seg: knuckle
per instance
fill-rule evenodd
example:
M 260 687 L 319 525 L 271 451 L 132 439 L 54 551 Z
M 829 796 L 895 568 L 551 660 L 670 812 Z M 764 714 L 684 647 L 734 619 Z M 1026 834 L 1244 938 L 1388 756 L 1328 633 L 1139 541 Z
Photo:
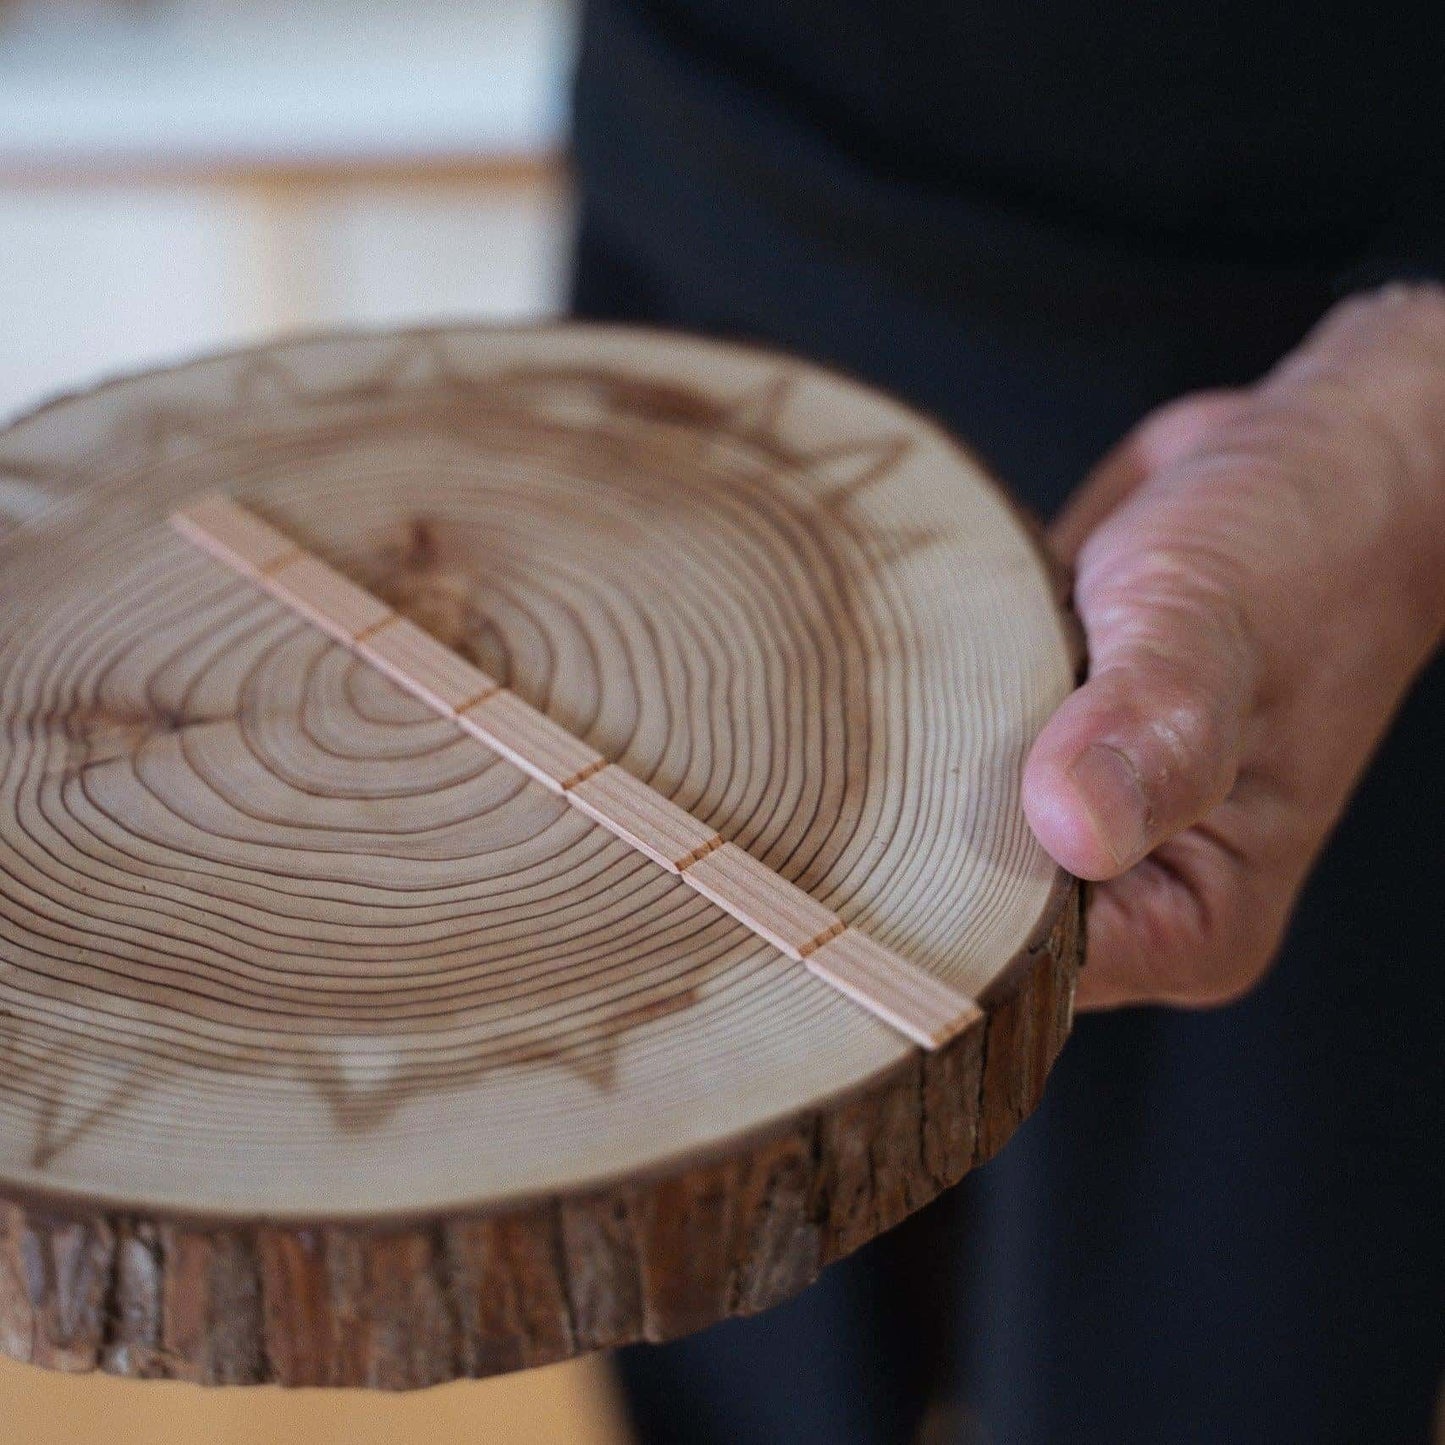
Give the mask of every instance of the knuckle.
M 1233 659 L 1244 650 L 1248 632 L 1241 596 L 1244 589 L 1238 558 L 1185 541 L 1145 539 L 1130 548 L 1127 555 L 1111 557 L 1098 576 L 1089 578 L 1079 594 L 1090 626 L 1117 634 L 1121 642 L 1137 641 L 1167 657 L 1183 646 Z
M 1361 306 L 1377 313 L 1391 314 L 1407 308 L 1433 313 L 1438 318 L 1445 318 L 1445 285 L 1438 281 L 1423 278 L 1416 280 L 1396 280 L 1364 293 L 1356 299 Z
M 1151 726 L 1158 740 L 1182 766 L 1218 758 L 1232 750 L 1234 742 L 1230 707 L 1225 697 L 1201 691 L 1193 682 L 1171 679 L 1157 688 L 1151 710 Z
M 1360 360 L 1382 344 L 1397 346 L 1415 343 L 1436 351 L 1445 323 L 1445 286 L 1435 280 L 1394 281 L 1374 289 L 1359 292 L 1338 303 L 1321 324 L 1315 345 L 1307 343 L 1298 356 L 1319 365 L 1347 365 Z
M 1194 811 L 1200 799 L 1217 802 L 1233 784 L 1241 724 L 1238 700 L 1229 690 L 1201 685 L 1200 679 L 1173 665 L 1132 672 L 1125 683 L 1129 741 L 1124 749 L 1138 770 L 1147 794 L 1164 804 L 1163 812 L 1172 813 L 1183 798 L 1189 811 Z
M 1150 414 L 1139 428 L 1138 435 L 1142 453 L 1153 466 L 1164 465 L 1190 452 L 1219 423 L 1237 411 L 1245 394 L 1237 389 L 1219 388 L 1190 393 L 1163 404 Z

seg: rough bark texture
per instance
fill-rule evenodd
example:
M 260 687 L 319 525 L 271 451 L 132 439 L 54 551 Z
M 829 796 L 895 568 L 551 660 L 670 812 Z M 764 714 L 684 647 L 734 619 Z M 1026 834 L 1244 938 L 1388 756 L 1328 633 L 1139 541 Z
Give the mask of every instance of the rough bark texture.
M 980 468 L 925 420 L 853 384 L 762 354 L 633 332 L 562 327 L 551 333 L 452 332 L 297 343 L 113 384 L 0 432 L 0 469 L 24 507 L 0 524 L 0 803 L 0 1103 L 0 1352 L 50 1368 L 202 1382 L 409 1388 L 514 1370 L 635 1339 L 662 1340 L 777 1304 L 994 1154 L 1033 1107 L 1067 1034 L 1083 942 L 1080 887 L 1056 878 L 1017 816 L 1018 750 L 1069 688 L 1070 643 L 1040 571 Z M 935 1053 L 908 1052 L 885 1030 L 861 1039 L 841 1001 L 697 895 L 529 784 L 370 674 L 168 532 L 166 513 L 218 485 L 289 522 L 402 613 L 643 780 L 847 918 L 906 939 L 912 961 L 978 997 L 987 1016 Z M 611 1126 L 636 1107 L 661 1122 L 643 1142 Z M 151 1214 L 103 1200 L 171 1199 Z
M 995 1153 L 1036 1104 L 1067 1034 L 1083 939 L 1079 891 L 1073 889 L 1048 934 L 1000 983 L 986 1023 L 935 1054 L 919 1053 L 866 1091 L 714 1161 L 694 1164 L 656 1179 L 547 1201 L 494 1216 L 435 1218 L 387 1227 L 187 1224 L 15 1203 L 0 1205 L 0 1349 L 13 1358 L 60 1370 L 224 1384 L 411 1388 L 523 1368 L 638 1339 L 664 1340 L 785 1301 L 814 1280 L 822 1268 L 898 1223 Z

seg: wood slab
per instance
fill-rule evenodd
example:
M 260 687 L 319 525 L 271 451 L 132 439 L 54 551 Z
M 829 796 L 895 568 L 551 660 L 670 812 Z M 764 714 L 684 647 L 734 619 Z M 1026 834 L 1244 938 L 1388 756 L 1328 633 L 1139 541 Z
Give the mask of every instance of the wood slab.
M 414 1386 L 528 1366 L 636 1338 L 662 1339 L 779 1302 L 993 1154 L 1036 1102 L 1067 1031 L 1082 939 L 1079 891 L 1033 842 L 1018 805 L 1018 773 L 1029 741 L 1073 683 L 1079 659 L 1055 580 L 1004 497 L 970 455 L 920 415 L 856 383 L 762 351 L 619 328 L 564 327 L 333 337 L 227 356 L 117 382 L 40 410 L 0 434 L 0 479 L 27 503 L 12 523 L 0 510 L 0 789 L 0 1351 L 50 1367 L 210 1382 Z M 229 534 L 233 576 L 166 524 L 170 514 L 220 490 L 263 520 Z M 915 1044 L 848 991 L 914 1018 L 976 998 L 978 1013 Z
M 515 693 L 502 688 L 327 563 L 307 552 L 285 549 L 283 562 L 258 570 L 235 550 L 235 537 L 272 532 L 279 548 L 283 535 L 229 499 L 212 495 L 171 515 L 172 527 L 228 567 L 259 585 L 426 704 L 658 864 L 677 875 L 788 957 L 800 962 L 846 932 L 856 936 L 830 955 L 834 962 L 811 970 L 922 1046 L 935 1049 L 981 1017 L 977 1002 L 853 929 L 803 891 L 630 774 L 612 764 Z M 446 692 L 465 693 L 483 682 L 482 702 L 448 702 Z M 385 642 L 405 629 L 400 648 Z

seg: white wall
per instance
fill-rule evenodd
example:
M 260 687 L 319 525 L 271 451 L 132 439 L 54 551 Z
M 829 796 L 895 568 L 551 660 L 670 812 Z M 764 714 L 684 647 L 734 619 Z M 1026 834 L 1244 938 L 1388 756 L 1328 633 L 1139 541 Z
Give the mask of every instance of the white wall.
M 554 162 L 563 147 L 572 17 L 567 0 L 23 0 L 0 5 L 0 416 L 104 374 L 292 330 L 469 316 L 510 319 L 553 312 L 562 304 L 570 222 L 566 186 Z
M 94 377 L 291 330 L 469 316 L 509 319 L 550 314 L 562 304 L 570 230 L 569 203 L 562 180 L 543 178 L 503 183 L 248 187 L 161 185 L 0 187 L 0 416 Z

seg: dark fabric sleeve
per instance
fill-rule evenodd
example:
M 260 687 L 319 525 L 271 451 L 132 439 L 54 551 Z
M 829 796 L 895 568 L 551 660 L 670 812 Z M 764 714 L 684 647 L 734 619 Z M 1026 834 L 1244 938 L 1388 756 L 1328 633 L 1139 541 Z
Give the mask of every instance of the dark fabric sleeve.
M 1358 262 L 1342 270 L 1336 279 L 1336 290 L 1340 296 L 1402 280 L 1445 281 L 1445 163 L 1434 163 L 1403 190 L 1403 199 L 1394 216 L 1380 231 Z

